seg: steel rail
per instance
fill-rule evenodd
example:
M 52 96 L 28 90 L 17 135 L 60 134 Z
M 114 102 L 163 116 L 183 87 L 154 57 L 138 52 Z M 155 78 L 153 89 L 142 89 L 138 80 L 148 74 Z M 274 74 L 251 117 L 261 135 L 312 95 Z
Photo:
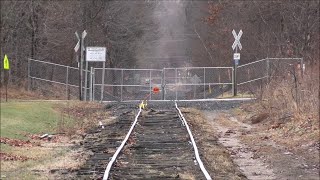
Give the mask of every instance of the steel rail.
M 134 123 L 132 125 L 125 138 L 122 142 L 118 149 L 117 150 L 108 164 L 105 171 L 103 178 L 103 180 L 107 180 L 108 179 L 111 168 L 117 157 L 120 152 L 124 146 L 130 136 L 130 135 L 132 132 L 138 120 L 138 118 L 142 110 L 140 106 L 139 109 L 138 113 L 135 118 Z
M 197 146 L 194 139 L 191 131 L 181 111 L 178 107 L 177 104 L 176 100 L 175 102 L 175 106 L 177 110 L 179 113 L 180 118 L 183 120 L 184 124 L 186 127 L 190 137 L 193 147 L 196 158 L 197 161 L 199 165 L 201 170 L 205 176 L 207 180 L 212 180 L 211 176 L 209 174 L 205 168 L 202 161 L 201 161 L 198 150 Z

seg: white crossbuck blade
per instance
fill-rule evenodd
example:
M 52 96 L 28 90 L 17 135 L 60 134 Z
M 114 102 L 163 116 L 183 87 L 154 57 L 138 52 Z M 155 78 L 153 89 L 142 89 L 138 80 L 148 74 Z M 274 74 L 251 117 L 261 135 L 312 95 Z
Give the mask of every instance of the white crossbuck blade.
M 234 43 L 233 43 L 232 47 L 233 51 L 236 47 L 237 45 L 241 51 L 242 47 L 242 46 L 240 42 L 240 39 L 243 33 L 242 30 L 240 30 L 238 36 L 235 31 L 234 29 L 232 32 L 232 33 L 235 39 Z

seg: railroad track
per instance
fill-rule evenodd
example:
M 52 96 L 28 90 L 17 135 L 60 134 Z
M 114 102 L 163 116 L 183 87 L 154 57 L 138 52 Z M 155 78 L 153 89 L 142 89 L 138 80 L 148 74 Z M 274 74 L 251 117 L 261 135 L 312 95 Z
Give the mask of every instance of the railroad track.
M 103 179 L 191 179 L 212 179 L 204 167 L 198 153 L 198 150 L 194 141 L 190 130 L 180 110 L 176 108 L 157 110 L 152 109 L 147 111 L 140 109 L 131 122 L 127 116 L 125 121 L 121 121 L 116 125 L 120 130 L 113 139 L 109 137 L 113 132 L 105 133 L 108 137 L 108 142 L 114 149 L 117 145 L 117 150 L 114 154 L 104 153 L 106 147 L 95 148 L 95 158 L 90 159 L 94 163 L 89 163 L 92 167 L 82 168 L 82 175 L 89 174 L 88 170 L 94 166 L 96 173 L 101 174 L 92 178 L 102 178 L 101 173 L 103 172 Z M 124 138 L 123 133 L 123 129 L 129 130 Z M 102 164 L 109 160 L 107 164 Z M 101 167 L 106 168 L 103 171 Z M 119 124 L 123 126 L 120 128 Z M 122 138 L 121 142 L 120 144 L 120 138 Z

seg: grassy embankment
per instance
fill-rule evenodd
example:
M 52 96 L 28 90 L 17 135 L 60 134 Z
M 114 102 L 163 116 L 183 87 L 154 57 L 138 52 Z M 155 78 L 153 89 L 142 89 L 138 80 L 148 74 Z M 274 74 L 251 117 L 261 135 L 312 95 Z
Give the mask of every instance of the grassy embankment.
M 1 137 L 15 138 L 20 139 L 26 139 L 25 133 L 33 134 L 50 133 L 54 133 L 57 131 L 57 127 L 60 117 L 58 112 L 53 109 L 54 103 L 50 102 L 9 102 L 7 103 L 1 103 Z
M 49 171 L 51 169 L 72 168 L 77 166 L 81 160 L 77 161 L 72 160 L 74 153 L 71 149 L 72 144 L 69 137 L 63 136 L 56 136 L 56 141 L 48 141 L 37 139 L 32 139 L 27 135 L 34 135 L 38 136 L 46 133 L 51 134 L 62 132 L 67 129 L 72 129 L 72 127 L 77 127 L 79 119 L 77 118 L 71 118 L 72 116 L 66 116 L 66 113 L 59 110 L 69 108 L 73 105 L 68 102 L 10 102 L 6 103 L 2 102 L 1 105 L 1 138 L 18 139 L 27 142 L 26 145 L 18 146 L 1 143 L 1 179 L 46 179 L 51 178 Z M 5 160 L 4 156 L 23 157 L 28 159 L 26 160 Z M 67 134 L 69 132 L 63 132 Z

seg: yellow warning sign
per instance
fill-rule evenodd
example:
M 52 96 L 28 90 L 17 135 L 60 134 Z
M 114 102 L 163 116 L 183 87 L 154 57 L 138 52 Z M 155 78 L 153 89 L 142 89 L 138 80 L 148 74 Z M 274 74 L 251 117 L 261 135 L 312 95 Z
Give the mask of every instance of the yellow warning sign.
M 5 70 L 9 70 L 10 69 L 9 60 L 6 54 L 5 53 L 4 60 L 4 68 Z

